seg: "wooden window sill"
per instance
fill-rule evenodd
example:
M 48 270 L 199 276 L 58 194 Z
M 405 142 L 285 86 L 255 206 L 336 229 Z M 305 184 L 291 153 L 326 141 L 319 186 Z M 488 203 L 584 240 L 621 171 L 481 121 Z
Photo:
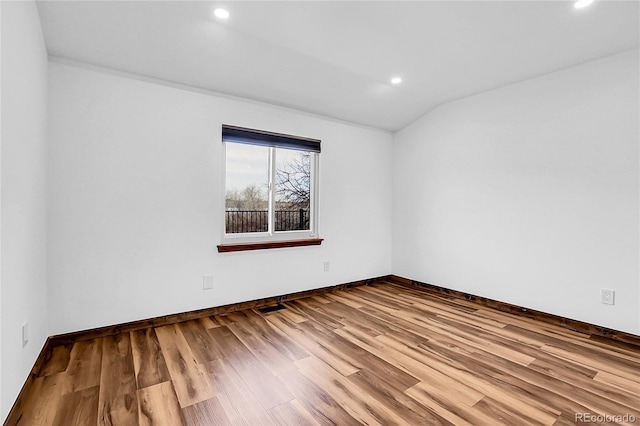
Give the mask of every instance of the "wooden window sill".
M 312 239 L 290 240 L 249 243 L 241 243 L 221 244 L 217 246 L 219 253 L 229 252 L 256 250 L 280 248 L 296 247 L 318 245 L 322 243 L 323 239 L 319 238 L 314 238 Z

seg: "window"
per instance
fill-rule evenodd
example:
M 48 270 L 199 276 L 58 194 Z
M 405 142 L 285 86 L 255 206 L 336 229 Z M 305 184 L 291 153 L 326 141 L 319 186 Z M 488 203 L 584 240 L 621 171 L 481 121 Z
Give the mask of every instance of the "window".
M 223 125 L 222 130 L 225 158 L 225 207 L 224 239 L 225 243 L 242 242 L 260 242 L 311 239 L 317 239 L 317 175 L 320 141 L 318 140 L 232 126 Z

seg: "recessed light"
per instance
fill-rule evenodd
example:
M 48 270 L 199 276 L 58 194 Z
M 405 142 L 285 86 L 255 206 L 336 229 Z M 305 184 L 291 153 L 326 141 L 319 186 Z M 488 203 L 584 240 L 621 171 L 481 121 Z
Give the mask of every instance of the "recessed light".
M 394 77 L 391 79 L 391 83 L 394 85 L 397 85 L 401 83 L 402 82 L 402 78 L 398 77 Z
M 230 15 L 228 11 L 226 9 L 220 8 L 216 8 L 214 11 L 215 18 L 216 17 L 220 19 L 228 19 Z
M 594 0 L 579 0 L 574 3 L 574 7 L 577 8 L 583 8 L 588 6 L 593 3 Z

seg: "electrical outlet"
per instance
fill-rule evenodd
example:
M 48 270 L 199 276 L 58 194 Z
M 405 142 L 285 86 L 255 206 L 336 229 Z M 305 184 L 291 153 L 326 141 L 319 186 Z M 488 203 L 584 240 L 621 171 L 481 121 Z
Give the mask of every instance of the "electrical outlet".
M 203 290 L 209 290 L 213 289 L 213 277 L 212 275 L 208 275 L 203 277 Z
M 29 339 L 29 333 L 28 324 L 26 321 L 22 326 L 22 345 L 23 349 L 28 343 Z
M 325 260 L 324 263 L 324 272 L 329 272 L 330 268 L 330 262 L 327 260 Z
M 610 289 L 601 289 L 601 302 L 604 304 L 614 305 L 615 300 L 615 291 Z

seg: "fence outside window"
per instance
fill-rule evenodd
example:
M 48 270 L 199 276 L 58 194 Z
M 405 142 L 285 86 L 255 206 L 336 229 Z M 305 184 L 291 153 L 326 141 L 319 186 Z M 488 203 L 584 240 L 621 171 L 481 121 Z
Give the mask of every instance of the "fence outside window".
M 268 228 L 269 219 L 267 210 L 229 210 L 225 212 L 225 228 L 227 234 L 238 233 L 267 232 Z M 284 231 L 305 230 L 309 230 L 310 211 L 305 209 L 298 209 L 294 210 L 274 210 L 274 219 L 275 231 Z

